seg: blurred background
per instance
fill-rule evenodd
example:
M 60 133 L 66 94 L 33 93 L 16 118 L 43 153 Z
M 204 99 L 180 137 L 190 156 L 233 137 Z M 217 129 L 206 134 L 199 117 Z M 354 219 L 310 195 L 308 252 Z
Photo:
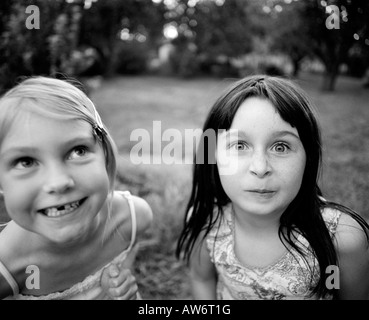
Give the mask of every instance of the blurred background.
M 258 73 L 283 76 L 295 80 L 309 94 L 316 105 L 323 136 L 324 159 L 321 186 L 327 198 L 348 205 L 369 220 L 369 125 L 369 1 L 364 0 L 73 0 L 1 0 L 0 5 L 0 93 L 4 92 L 25 77 L 35 75 L 78 79 L 95 104 L 118 146 L 120 154 L 117 188 L 126 189 L 148 201 L 154 211 L 154 226 L 146 235 L 137 258 L 135 272 L 143 299 L 191 299 L 188 283 L 186 266 L 174 256 L 176 241 L 182 227 L 184 211 L 191 187 L 191 164 L 167 164 L 134 165 L 130 160 L 130 152 L 137 141 L 132 141 L 131 134 L 135 129 L 146 129 L 152 137 L 172 127 L 184 134 L 185 130 L 201 128 L 207 113 L 218 96 L 234 81 L 245 76 Z M 168 142 L 152 141 L 148 156 L 151 160 L 158 156 Z M 182 156 L 192 156 L 194 150 L 186 145 L 187 141 L 171 141 L 183 150 Z M 0 223 L 9 220 L 2 200 L 0 204 Z M 154 132 L 153 121 L 161 121 L 161 132 Z

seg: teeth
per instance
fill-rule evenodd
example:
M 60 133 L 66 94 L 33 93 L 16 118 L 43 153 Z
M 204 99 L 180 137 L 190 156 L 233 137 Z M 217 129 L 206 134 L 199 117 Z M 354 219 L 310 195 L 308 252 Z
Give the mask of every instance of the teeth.
M 49 217 L 57 217 L 68 214 L 80 206 L 80 201 L 78 201 L 73 203 L 72 203 L 57 207 L 53 207 L 43 210 L 45 214 Z

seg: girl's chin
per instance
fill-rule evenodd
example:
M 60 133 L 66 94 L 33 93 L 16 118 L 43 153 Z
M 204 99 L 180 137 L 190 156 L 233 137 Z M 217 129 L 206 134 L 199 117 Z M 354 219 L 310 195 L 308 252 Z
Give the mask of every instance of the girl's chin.
M 239 210 L 244 214 L 249 214 L 255 216 L 262 216 L 275 215 L 279 215 L 283 213 L 283 210 L 280 209 L 274 206 L 267 205 L 263 204 L 258 204 L 250 205 L 250 203 L 246 204 L 248 205 L 242 205 L 238 206 Z

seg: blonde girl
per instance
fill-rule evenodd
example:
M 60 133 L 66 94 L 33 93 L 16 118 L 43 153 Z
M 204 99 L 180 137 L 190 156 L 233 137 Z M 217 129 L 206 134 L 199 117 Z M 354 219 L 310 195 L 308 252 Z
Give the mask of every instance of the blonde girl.
M 129 255 L 134 247 L 136 240 L 150 225 L 152 218 L 151 209 L 143 199 L 133 196 L 127 191 L 113 191 L 116 168 L 116 157 L 115 144 L 100 118 L 92 101 L 76 86 L 66 81 L 44 77 L 34 77 L 25 80 L 6 93 L 0 100 L 0 188 L 3 194 L 7 213 L 11 220 L 0 234 L 0 298 L 15 299 L 106 299 L 110 298 L 133 299 L 137 297 L 137 285 L 129 269 L 132 260 Z

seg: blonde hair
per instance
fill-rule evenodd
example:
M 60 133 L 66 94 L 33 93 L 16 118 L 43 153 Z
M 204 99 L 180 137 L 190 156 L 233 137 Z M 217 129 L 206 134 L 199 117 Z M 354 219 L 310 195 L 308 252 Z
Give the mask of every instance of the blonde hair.
M 10 127 L 14 122 L 17 115 L 25 111 L 30 111 L 50 117 L 62 120 L 70 120 L 72 119 L 85 121 L 91 124 L 91 130 L 104 150 L 106 168 L 110 183 L 110 189 L 112 192 L 115 181 L 117 162 L 117 148 L 110 134 L 102 122 L 100 117 L 93 103 L 82 90 L 78 89 L 76 85 L 82 85 L 77 81 L 73 79 L 73 83 L 63 80 L 40 76 L 28 78 L 11 89 L 0 98 L 0 146 Z

